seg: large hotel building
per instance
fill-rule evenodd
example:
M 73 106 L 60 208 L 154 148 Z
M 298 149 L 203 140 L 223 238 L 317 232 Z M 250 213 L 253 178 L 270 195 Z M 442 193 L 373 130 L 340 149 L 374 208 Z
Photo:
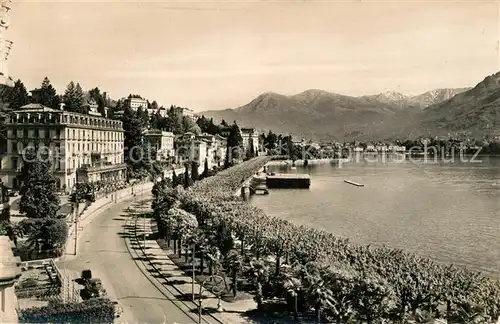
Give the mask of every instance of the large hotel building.
M 10 113 L 6 122 L 7 150 L 2 159 L 0 173 L 3 183 L 9 188 L 17 188 L 21 185 L 19 177 L 23 161 L 23 153 L 28 146 L 35 148 L 39 154 L 50 161 L 57 179 L 59 189 L 66 192 L 70 191 L 77 182 L 114 181 L 124 180 L 126 176 L 126 166 L 124 162 L 124 133 L 121 121 L 113 120 L 94 115 L 75 113 L 46 107 L 39 104 L 30 104 Z

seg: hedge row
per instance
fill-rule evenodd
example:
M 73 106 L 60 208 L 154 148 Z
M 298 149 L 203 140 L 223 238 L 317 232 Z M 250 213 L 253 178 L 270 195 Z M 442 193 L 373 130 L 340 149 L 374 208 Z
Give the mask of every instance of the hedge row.
M 418 318 L 417 314 L 425 313 L 434 318 L 446 318 L 451 323 L 487 323 L 496 322 L 500 314 L 500 284 L 475 272 L 453 266 L 445 266 L 410 253 L 383 247 L 379 248 L 350 244 L 347 239 L 339 238 L 330 233 L 301 226 L 269 216 L 233 195 L 242 182 L 259 170 L 269 159 L 260 157 L 250 160 L 197 183 L 188 190 L 170 190 L 165 205 L 169 206 L 174 198 L 180 202 L 181 208 L 195 215 L 201 227 L 213 231 L 224 229 L 230 237 L 235 236 L 248 246 L 256 257 L 272 256 L 276 261 L 276 277 L 267 279 L 264 284 L 271 285 L 278 280 L 278 286 L 284 289 L 291 275 L 301 286 L 294 293 L 309 301 L 338 320 L 344 322 L 352 319 L 371 322 L 376 321 L 402 321 L 411 316 Z M 283 266 L 280 261 L 287 263 L 288 279 L 278 276 Z M 268 297 L 282 297 L 278 289 Z M 158 203 L 156 212 L 161 213 L 162 204 Z
M 113 304 L 108 298 L 96 298 L 79 303 L 53 304 L 48 306 L 25 309 L 21 310 L 19 316 L 19 323 L 67 323 L 90 324 L 96 323 L 111 324 L 114 322 L 115 314 L 115 309 Z

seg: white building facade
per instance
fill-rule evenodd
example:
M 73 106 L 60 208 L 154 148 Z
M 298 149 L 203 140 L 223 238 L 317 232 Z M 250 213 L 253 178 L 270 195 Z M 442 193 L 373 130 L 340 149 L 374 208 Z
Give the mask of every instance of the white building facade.
M 58 188 L 63 191 L 68 191 L 78 182 L 113 181 L 124 180 L 126 176 L 126 166 L 124 162 L 124 133 L 121 121 L 113 120 L 102 117 L 64 111 L 50 108 L 37 104 L 30 104 L 10 113 L 6 122 L 7 134 L 7 154 L 2 158 L 0 172 L 1 179 L 7 187 L 17 188 L 21 185 L 19 177 L 26 149 L 31 148 L 36 150 L 40 156 L 49 161 L 56 176 Z
M 155 153 L 155 160 L 160 161 L 171 161 L 175 156 L 174 141 L 175 135 L 171 132 L 169 132 L 158 130 L 151 129 L 146 131 L 145 136 L 147 143 L 152 149 Z

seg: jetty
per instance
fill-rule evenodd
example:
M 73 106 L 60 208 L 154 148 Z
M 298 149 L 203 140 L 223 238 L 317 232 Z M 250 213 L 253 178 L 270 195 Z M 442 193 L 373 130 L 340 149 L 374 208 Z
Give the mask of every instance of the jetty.
M 344 182 L 358 187 L 364 187 L 364 184 L 357 183 L 349 180 L 344 180 Z
M 249 187 L 250 194 L 256 194 L 260 192 L 264 194 L 269 194 L 269 191 L 267 185 L 267 180 L 265 176 L 262 176 L 258 175 L 253 177 L 252 178 L 250 182 Z
M 271 174 L 266 174 L 266 184 L 268 188 L 287 188 L 302 189 L 306 189 L 310 188 L 311 179 L 308 174 Z

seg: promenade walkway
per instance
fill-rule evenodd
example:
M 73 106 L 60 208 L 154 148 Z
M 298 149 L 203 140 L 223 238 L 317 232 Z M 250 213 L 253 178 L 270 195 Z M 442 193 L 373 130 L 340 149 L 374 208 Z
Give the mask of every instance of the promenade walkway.
M 152 219 L 144 219 L 138 218 L 135 224 L 135 230 L 129 226 L 130 231 L 135 231 L 136 242 L 132 246 L 140 256 L 146 257 L 149 262 L 145 262 L 146 268 L 152 275 L 163 279 L 165 284 L 171 286 L 187 299 L 192 297 L 192 278 L 188 276 L 177 266 L 171 261 L 166 252 L 159 245 L 152 234 L 157 231 L 156 222 Z M 222 323 L 235 324 L 251 323 L 253 322 L 243 315 L 245 312 L 256 309 L 256 303 L 252 300 L 242 300 L 230 303 L 221 301 L 222 311 L 217 313 L 218 299 L 214 294 L 204 290 L 203 294 L 203 307 L 205 311 L 211 313 L 213 317 Z M 198 296 L 200 285 L 195 282 L 194 288 L 195 296 Z

